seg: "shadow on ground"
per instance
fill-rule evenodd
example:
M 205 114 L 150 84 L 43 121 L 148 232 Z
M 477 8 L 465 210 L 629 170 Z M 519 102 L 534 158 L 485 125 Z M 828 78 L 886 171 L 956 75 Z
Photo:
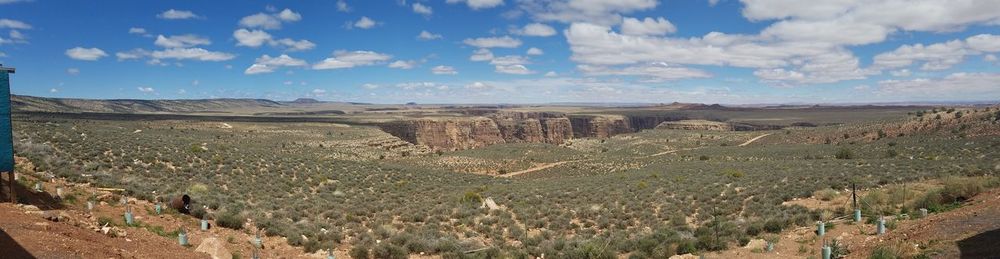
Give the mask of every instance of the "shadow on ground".
M 0 228 L 0 251 L 2 251 L 2 257 L 7 258 L 36 258 L 32 255 L 19 244 L 9 235 L 4 231 Z
M 964 259 L 979 258 L 1000 258 L 1000 229 L 994 229 L 996 230 L 987 231 L 957 242 L 960 252 L 960 257 Z

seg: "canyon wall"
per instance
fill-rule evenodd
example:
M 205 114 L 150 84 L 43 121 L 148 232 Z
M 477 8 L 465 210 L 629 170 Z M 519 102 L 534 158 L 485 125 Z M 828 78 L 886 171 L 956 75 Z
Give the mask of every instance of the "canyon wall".
M 455 150 L 475 148 L 502 143 L 538 143 L 561 144 L 573 138 L 606 138 L 621 134 L 637 132 L 644 129 L 663 128 L 720 130 L 744 129 L 744 127 L 719 122 L 692 124 L 673 124 L 661 125 L 666 122 L 684 120 L 684 117 L 660 115 L 654 116 L 632 116 L 608 114 L 572 115 L 550 112 L 523 112 L 483 109 L 459 111 L 468 117 L 443 117 L 404 119 L 378 124 L 382 130 L 411 143 L 425 145 L 437 150 Z

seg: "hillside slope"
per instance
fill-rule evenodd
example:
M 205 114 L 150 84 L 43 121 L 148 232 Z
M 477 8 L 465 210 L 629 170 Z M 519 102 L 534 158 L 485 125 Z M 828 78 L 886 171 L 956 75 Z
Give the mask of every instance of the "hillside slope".
M 181 113 L 208 112 L 218 112 L 230 109 L 253 108 L 272 108 L 285 106 L 285 104 L 265 99 L 216 99 L 170 100 L 145 100 L 123 99 L 102 100 L 51 98 L 15 95 L 11 97 L 12 107 L 15 112 L 51 112 L 74 113 Z

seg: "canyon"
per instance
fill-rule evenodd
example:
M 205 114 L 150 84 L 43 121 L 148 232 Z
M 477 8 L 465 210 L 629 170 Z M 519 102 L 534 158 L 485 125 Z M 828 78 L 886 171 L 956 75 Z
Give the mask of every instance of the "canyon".
M 410 143 L 427 146 L 435 150 L 456 150 L 469 149 L 504 143 L 533 143 L 562 144 L 573 138 L 608 138 L 619 134 L 634 133 L 645 129 L 664 128 L 663 123 L 687 120 L 687 116 L 667 115 L 590 114 L 569 114 L 554 112 L 528 112 L 497 110 L 463 110 L 462 114 L 468 116 L 445 116 L 399 119 L 378 124 L 379 129 Z M 675 129 L 702 130 L 731 130 L 738 129 L 749 130 L 753 128 L 735 127 L 728 122 L 703 121 L 699 123 L 683 126 L 676 126 Z

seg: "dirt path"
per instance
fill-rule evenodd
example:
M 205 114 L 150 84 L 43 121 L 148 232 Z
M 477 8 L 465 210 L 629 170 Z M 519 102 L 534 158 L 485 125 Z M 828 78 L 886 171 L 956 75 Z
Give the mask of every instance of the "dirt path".
M 523 174 L 529 173 L 546 169 L 565 164 L 570 163 L 585 161 L 590 159 L 584 160 L 577 160 L 563 161 L 551 163 L 547 163 L 527 169 L 502 175 L 499 177 L 511 177 Z
M 746 146 L 764 137 L 771 135 L 773 133 L 767 133 L 753 138 L 743 143 L 738 145 L 738 146 L 743 147 L 741 146 Z

